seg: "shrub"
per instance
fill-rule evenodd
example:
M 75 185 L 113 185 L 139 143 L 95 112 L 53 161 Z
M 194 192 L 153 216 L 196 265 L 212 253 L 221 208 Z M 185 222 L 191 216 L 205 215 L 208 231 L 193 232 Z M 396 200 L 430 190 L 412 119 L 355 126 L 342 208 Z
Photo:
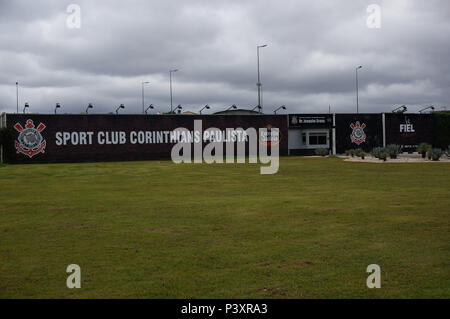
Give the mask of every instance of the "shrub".
M 389 146 L 388 144 L 385 150 L 389 155 L 391 159 L 396 159 L 398 155 L 401 151 L 401 146 L 394 144 L 390 144 Z
M 319 148 L 321 149 L 316 149 L 315 152 L 315 154 L 321 156 L 325 156 L 329 154 L 329 150 L 324 148 Z
M 354 149 L 350 149 L 349 152 L 352 157 L 354 157 L 355 153 L 355 150 Z
M 362 157 L 360 158 L 364 160 L 365 158 L 366 153 L 363 151 L 362 150 L 359 154 L 359 156 Z
M 429 151 L 431 159 L 434 161 L 439 161 L 440 158 L 442 154 L 442 150 L 438 148 L 434 148 Z
M 387 157 L 388 157 L 388 153 L 386 151 L 382 151 L 380 154 L 379 159 L 385 161 L 386 161 Z
M 422 158 L 425 158 L 427 153 L 431 148 L 431 145 L 428 144 L 423 142 L 421 143 L 420 143 L 417 149 L 417 152 L 421 154 L 422 154 Z
M 355 155 L 359 157 L 360 157 L 360 155 L 363 151 L 363 150 L 359 148 L 355 150 Z
M 384 149 L 381 147 L 377 147 L 373 148 L 373 149 L 371 153 L 373 157 L 374 156 L 376 158 L 380 158 L 380 154 L 382 153 Z

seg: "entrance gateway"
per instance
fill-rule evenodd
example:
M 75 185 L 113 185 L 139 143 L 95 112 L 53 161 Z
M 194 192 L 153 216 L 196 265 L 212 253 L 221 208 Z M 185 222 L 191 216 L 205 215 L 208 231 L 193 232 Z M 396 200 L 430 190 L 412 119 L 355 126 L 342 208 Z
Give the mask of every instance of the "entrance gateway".
M 290 114 L 288 120 L 288 131 L 289 137 L 288 142 L 290 155 L 314 155 L 316 149 L 331 149 L 331 132 L 333 125 L 333 114 L 327 114 L 322 115 L 318 114 Z

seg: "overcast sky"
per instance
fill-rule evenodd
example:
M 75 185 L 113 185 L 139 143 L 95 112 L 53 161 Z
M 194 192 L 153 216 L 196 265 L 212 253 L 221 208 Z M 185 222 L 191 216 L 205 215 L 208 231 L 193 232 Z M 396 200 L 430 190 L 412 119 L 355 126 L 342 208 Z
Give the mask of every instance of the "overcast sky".
M 153 103 L 158 111 L 166 112 L 170 108 L 169 69 L 179 69 L 173 76 L 173 105 L 181 104 L 184 110 L 198 111 L 205 104 L 211 105 L 209 113 L 222 110 L 235 103 L 240 108 L 252 108 L 257 105 L 257 78 L 256 45 L 269 45 L 259 50 L 264 113 L 272 113 L 276 107 L 285 104 L 290 112 L 327 112 L 330 104 L 332 112 L 354 112 L 356 108 L 355 67 L 361 64 L 363 68 L 358 71 L 360 112 L 383 112 L 406 103 L 410 112 L 417 112 L 421 106 L 433 105 L 450 109 L 450 0 L 321 1 L 210 0 L 206 1 L 117 1 L 113 0 L 47 1 L 0 0 L 0 111 L 16 112 L 16 81 L 19 81 L 19 108 L 21 113 L 25 101 L 30 104 L 30 112 L 53 113 L 55 102 L 62 104 L 61 112 L 83 113 L 88 103 L 94 103 L 93 113 L 110 113 L 121 103 L 125 104 L 125 113 L 138 113 L 142 111 L 141 82 L 145 80 L 145 105 Z M 78 4 L 81 10 L 80 28 L 68 28 L 78 21 L 66 10 L 70 4 Z M 381 9 L 380 28 L 375 28 L 374 11 L 366 12 L 369 4 L 378 4 Z

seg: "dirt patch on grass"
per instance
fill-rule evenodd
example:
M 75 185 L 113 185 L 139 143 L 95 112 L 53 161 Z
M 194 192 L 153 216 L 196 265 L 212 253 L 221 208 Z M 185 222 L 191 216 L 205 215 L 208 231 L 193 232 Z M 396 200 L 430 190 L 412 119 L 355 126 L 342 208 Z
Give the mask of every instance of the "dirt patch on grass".
M 182 233 L 182 231 L 181 230 L 168 227 L 149 227 L 148 226 L 147 231 L 154 233 L 167 234 L 173 234 Z
M 94 229 L 94 227 L 86 225 L 87 224 L 68 224 L 63 226 L 59 229 L 66 230 L 83 230 Z
M 258 265 L 262 267 L 267 267 L 271 266 L 271 263 L 267 262 L 265 262 Z
M 302 267 L 312 265 L 314 264 L 310 261 L 306 260 L 296 260 L 290 263 L 281 265 L 281 268 L 298 267 Z
M 263 291 L 264 295 L 272 297 L 275 296 L 284 296 L 287 294 L 287 290 L 283 288 L 279 287 L 275 287 L 271 288 L 263 288 L 262 293 Z
M 82 230 L 93 229 L 95 228 L 91 225 L 89 225 L 82 223 L 70 223 L 66 221 L 60 220 L 49 220 L 47 223 L 51 225 L 56 225 L 57 230 Z
M 338 213 L 339 211 L 338 209 L 334 208 L 326 208 L 321 210 L 323 211 L 321 212 L 328 213 Z
M 384 243 L 378 242 L 374 242 L 372 243 L 371 243 L 367 246 L 371 249 L 380 249 L 385 248 L 386 244 Z

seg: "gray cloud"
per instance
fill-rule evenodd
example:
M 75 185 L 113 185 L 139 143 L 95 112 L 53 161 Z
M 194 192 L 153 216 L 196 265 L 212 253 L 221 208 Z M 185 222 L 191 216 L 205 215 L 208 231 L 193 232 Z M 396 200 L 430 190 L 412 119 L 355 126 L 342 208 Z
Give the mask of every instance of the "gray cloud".
M 247 109 L 256 105 L 256 45 L 268 43 L 268 47 L 261 49 L 261 69 L 265 110 L 268 114 L 277 106 L 287 104 L 289 112 L 327 112 L 329 104 L 334 112 L 353 112 L 355 108 L 355 66 L 364 65 L 359 73 L 361 111 L 374 112 L 389 111 L 395 105 L 408 104 L 412 112 L 422 105 L 450 106 L 450 67 L 448 63 L 450 24 L 450 3 L 445 0 L 422 1 L 418 0 L 366 1 L 176 1 L 76 1 L 81 8 L 81 29 L 66 28 L 67 6 L 72 2 L 56 1 L 0 1 L 0 97 L 0 111 L 15 112 L 15 82 L 20 81 L 20 106 L 27 100 L 34 112 L 50 112 L 57 101 L 63 105 L 62 112 L 81 113 L 89 102 L 94 103 L 94 112 L 109 112 L 122 102 L 126 105 L 126 112 L 136 113 L 141 111 L 141 80 L 150 81 L 146 88 L 146 104 L 154 103 L 159 111 L 166 111 L 170 105 L 168 69 L 180 68 L 174 75 L 174 104 L 182 104 L 185 109 L 196 111 L 206 103 L 212 106 L 211 111 L 218 111 L 233 104 Z M 381 6 L 381 29 L 370 29 L 366 27 L 367 6 L 374 2 Z

